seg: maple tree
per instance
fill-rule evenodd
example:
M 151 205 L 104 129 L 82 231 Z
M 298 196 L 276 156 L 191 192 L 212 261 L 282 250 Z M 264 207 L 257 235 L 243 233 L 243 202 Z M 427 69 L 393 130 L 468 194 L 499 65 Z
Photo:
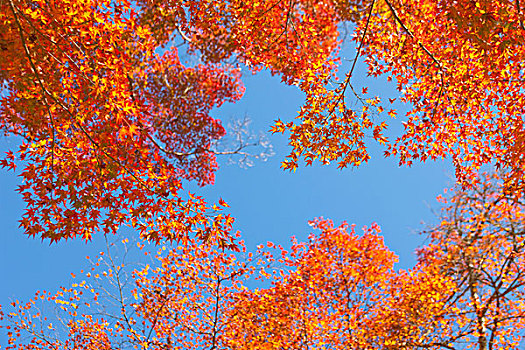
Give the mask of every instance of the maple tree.
M 2 130 L 21 137 L 18 155 L 25 167 L 21 174 L 24 183 L 18 188 L 28 206 L 20 224 L 27 234 L 56 240 L 78 236 L 88 239 L 98 230 L 113 232 L 123 223 L 129 223 L 153 240 L 168 239 L 185 240 L 190 232 L 198 232 L 202 239 L 223 239 L 232 221 L 230 217 L 216 213 L 211 219 L 205 212 L 210 209 L 203 199 L 192 195 L 185 201 L 180 194 L 182 179 L 196 180 L 201 185 L 212 183 L 217 165 L 211 145 L 226 132 L 220 122 L 210 116 L 210 109 L 227 101 L 236 101 L 243 93 L 237 71 L 224 66 L 207 65 L 185 66 L 179 61 L 176 47 L 162 55 L 154 54 L 159 45 L 144 26 L 140 25 L 136 14 L 127 2 L 2 1 L 0 16 L 1 44 L 5 53 L 0 62 L 2 84 L 4 91 L 0 109 Z M 10 151 L 2 162 L 3 167 L 15 168 L 15 155 Z
M 457 188 L 451 198 L 441 198 L 443 205 L 440 224 L 426 232 L 430 240 L 430 244 L 419 251 L 421 275 L 409 282 L 408 299 L 396 302 L 407 303 L 400 309 L 411 310 L 411 318 L 407 324 L 412 333 L 404 339 L 409 342 L 432 344 L 436 348 L 456 347 L 463 343 L 469 344 L 464 347 L 478 350 L 519 348 L 524 335 L 525 319 L 524 303 L 525 265 L 524 225 L 525 205 L 523 197 L 507 192 L 502 180 L 505 174 L 491 173 L 480 176 L 479 185 L 469 190 Z M 415 295 L 410 290 L 421 288 L 421 279 L 428 281 L 427 296 L 418 290 Z M 455 286 L 443 294 L 440 301 L 438 296 L 448 282 Z M 418 324 L 424 318 L 426 330 L 417 330 Z M 414 303 L 414 297 L 420 301 Z
M 395 274 L 393 267 L 398 257 L 384 245 L 382 237 L 378 235 L 380 229 L 375 223 L 369 228 L 363 228 L 363 235 L 359 237 L 352 226 L 349 233 L 347 223 L 335 228 L 330 220 L 319 219 L 311 222 L 311 226 L 321 231 L 318 235 L 310 235 L 308 242 L 294 242 L 288 252 L 280 251 L 280 258 L 285 267 L 274 277 L 272 288 L 244 292 L 235 309 L 233 333 L 240 333 L 245 340 L 243 344 L 232 344 L 231 348 L 250 349 L 289 349 L 330 348 L 334 349 L 367 348 L 375 334 L 370 324 L 377 318 L 379 307 L 388 292 L 388 282 Z

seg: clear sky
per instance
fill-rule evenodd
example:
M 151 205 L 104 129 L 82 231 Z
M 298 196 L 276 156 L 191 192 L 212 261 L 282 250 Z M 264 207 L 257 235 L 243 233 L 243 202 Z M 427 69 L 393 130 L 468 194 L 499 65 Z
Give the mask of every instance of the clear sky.
M 287 246 L 293 234 L 303 240 L 311 231 L 307 221 L 320 216 L 333 219 L 337 225 L 344 220 L 360 227 L 376 221 L 382 228 L 387 245 L 400 256 L 399 268 L 410 268 L 415 262 L 413 251 L 421 242 L 421 237 L 416 233 L 429 223 L 436 222 L 431 210 L 439 207 L 434 198 L 452 184 L 453 170 L 448 162 L 432 162 L 399 168 L 395 158 L 383 159 L 381 147 L 371 144 L 372 160 L 357 169 L 338 170 L 335 166 L 323 166 L 301 167 L 294 173 L 285 172 L 278 167 L 288 152 L 286 136 L 267 133 L 274 119 L 290 120 L 294 118 L 303 98 L 296 88 L 282 85 L 279 78 L 262 73 L 256 76 L 246 75 L 243 79 L 247 88 L 245 96 L 239 103 L 222 107 L 215 113 L 226 121 L 246 115 L 252 119 L 252 131 L 265 131 L 274 147 L 275 155 L 266 162 L 256 162 L 253 167 L 246 169 L 227 164 L 227 159 L 221 158 L 215 186 L 204 188 L 188 187 L 212 201 L 221 197 L 229 203 L 232 215 L 236 218 L 235 228 L 240 230 L 249 248 L 268 240 Z M 97 234 L 92 242 L 71 241 L 50 245 L 46 242 L 24 236 L 18 228 L 18 223 L 23 211 L 23 203 L 15 190 L 18 180 L 15 174 L 0 169 L 0 304 L 6 304 L 14 298 L 28 300 L 37 289 L 55 291 L 59 285 L 71 284 L 70 273 L 78 273 L 80 269 L 87 267 L 86 255 L 94 255 L 105 247 L 103 241 Z M 370 86 L 370 92 L 384 98 L 397 96 L 391 86 L 381 81 L 365 80 L 364 76 L 357 75 L 354 81 Z M 14 145 L 14 141 L 5 138 L 0 141 L 2 151 Z M 395 125 L 392 135 L 398 133 L 403 114 L 400 108 L 399 120 L 393 121 Z

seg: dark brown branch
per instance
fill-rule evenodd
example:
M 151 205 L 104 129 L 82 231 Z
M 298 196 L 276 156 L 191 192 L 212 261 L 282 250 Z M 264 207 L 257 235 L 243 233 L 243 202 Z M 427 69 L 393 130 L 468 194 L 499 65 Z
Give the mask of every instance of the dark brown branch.
M 47 92 L 39 75 L 35 63 L 34 63 L 25 39 L 24 32 L 17 14 L 19 12 L 16 8 L 11 0 L 9 0 L 9 4 L 15 20 L 17 27 L 19 31 L 21 41 L 26 55 L 40 87 L 42 91 L 43 96 L 51 123 L 52 140 L 51 159 L 51 165 L 50 169 L 51 173 L 51 182 L 53 186 L 54 179 L 54 170 L 55 148 L 55 137 L 56 129 L 53 116 L 52 115 L 49 104 L 46 97 L 46 92 Z
M 420 48 L 422 48 L 429 57 L 433 60 L 435 64 L 437 64 L 440 69 L 441 70 L 445 69 L 444 68 L 440 61 L 426 48 L 426 46 L 421 43 L 407 27 L 400 18 L 395 9 L 389 0 L 385 0 L 385 1 L 396 21 L 403 29 L 405 32 L 415 40 L 416 40 Z
M 354 90 L 350 83 L 359 55 L 360 56 L 366 35 L 368 31 L 369 25 L 372 15 L 373 9 L 375 4 L 375 0 L 372 0 L 369 11 L 366 21 L 365 27 L 354 59 L 350 70 L 347 74 L 344 82 L 342 90 L 337 101 L 331 109 L 329 114 L 333 113 L 336 107 L 342 99 L 344 99 L 345 92 L 350 84 L 352 90 L 357 97 L 357 95 Z
M 518 19 L 520 26 L 522 30 L 525 30 L 525 29 L 521 16 L 521 11 L 520 0 L 516 0 L 515 2 L 517 14 Z

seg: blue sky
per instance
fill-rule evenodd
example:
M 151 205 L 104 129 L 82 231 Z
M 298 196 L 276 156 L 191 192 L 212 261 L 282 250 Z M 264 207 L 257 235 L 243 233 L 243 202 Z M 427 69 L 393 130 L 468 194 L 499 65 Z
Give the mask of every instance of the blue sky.
M 345 220 L 360 227 L 376 221 L 382 228 L 387 245 L 400 256 L 399 268 L 410 268 L 415 262 L 413 251 L 423 241 L 417 232 L 436 220 L 431 210 L 440 208 L 434 198 L 453 183 L 453 170 L 449 162 L 432 162 L 399 168 L 395 158 L 383 159 L 381 147 L 371 144 L 372 160 L 357 169 L 338 170 L 335 166 L 323 166 L 301 167 L 294 173 L 285 172 L 278 167 L 288 152 L 286 136 L 267 134 L 274 119 L 290 120 L 294 118 L 303 98 L 296 88 L 282 85 L 279 78 L 263 72 L 257 76 L 247 75 L 243 78 L 247 88 L 245 96 L 237 104 L 224 106 L 215 113 L 227 122 L 231 118 L 241 118 L 247 115 L 252 121 L 251 127 L 254 132 L 263 131 L 273 144 L 275 155 L 266 162 L 256 162 L 253 167 L 245 169 L 235 165 L 228 165 L 227 159 L 221 158 L 215 185 L 207 188 L 187 187 L 213 201 L 221 197 L 229 203 L 232 215 L 236 218 L 235 229 L 240 230 L 249 248 L 254 248 L 257 244 L 268 241 L 288 246 L 292 234 L 303 240 L 311 231 L 307 221 L 320 216 L 333 219 L 337 224 Z M 18 180 L 15 174 L 0 169 L 0 276 L 0 304 L 4 305 L 14 298 L 26 300 L 37 290 L 56 290 L 59 285 L 71 284 L 71 273 L 77 273 L 88 265 L 85 256 L 93 256 L 104 248 L 103 237 L 95 236 L 92 242 L 71 241 L 50 245 L 46 242 L 24 236 L 18 228 L 18 221 L 23 211 L 23 203 L 15 191 Z M 372 80 L 356 75 L 357 86 L 369 85 L 371 94 L 378 94 L 384 99 L 397 96 L 391 86 L 380 80 Z M 403 113 L 399 108 L 399 120 L 394 121 L 393 135 L 398 132 Z M 0 141 L 2 151 L 12 146 L 14 142 L 5 138 Z

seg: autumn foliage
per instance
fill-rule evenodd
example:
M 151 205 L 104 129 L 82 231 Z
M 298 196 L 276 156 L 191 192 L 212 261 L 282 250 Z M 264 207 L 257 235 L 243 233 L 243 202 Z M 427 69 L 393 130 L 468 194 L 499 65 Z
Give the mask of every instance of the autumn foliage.
M 4 91 L 0 109 L 0 122 L 4 131 L 22 139 L 16 156 L 10 151 L 2 166 L 15 168 L 15 157 L 23 162 L 21 194 L 28 206 L 20 224 L 28 235 L 39 235 L 52 241 L 78 236 L 88 240 L 95 231 L 113 232 L 122 224 L 131 224 L 150 239 L 186 240 L 189 232 L 202 232 L 201 237 L 225 238 L 222 229 L 231 225 L 230 218 L 216 215 L 211 219 L 203 214 L 210 208 L 201 198 L 193 196 L 183 201 L 180 194 L 182 179 L 196 180 L 201 185 L 213 183 L 216 163 L 210 144 L 226 132 L 219 121 L 210 116 L 210 109 L 227 101 L 234 101 L 242 96 L 243 89 L 236 69 L 210 64 L 187 67 L 180 63 L 176 47 L 160 56 L 154 52 L 161 45 L 126 2 L 48 2 L 3 1 L 1 5 L 0 26 L 2 50 L 6 52 L 0 61 Z
M 409 271 L 395 270 L 396 255 L 385 246 L 376 223 L 359 232 L 345 224 L 336 227 L 330 220 L 316 219 L 310 225 L 319 232 L 310 234 L 307 242 L 294 241 L 288 251 L 270 243 L 249 254 L 240 242 L 241 253 L 234 254 L 197 243 L 158 250 L 149 264 L 133 269 L 114 255 L 114 247 L 93 260 L 93 268 L 69 288 L 64 288 L 56 294 L 40 292 L 27 304 L 13 302 L 14 311 L 6 315 L 10 349 L 114 349 L 118 348 L 163 349 L 424 349 L 514 349 L 519 347 L 525 330 L 523 220 L 525 204 L 501 192 L 503 185 L 496 175 L 480 179 L 482 186 L 469 192 L 459 189 L 443 200 L 442 222 L 423 233 L 430 241 L 418 251 L 419 262 Z M 56 316 L 42 313 L 43 307 L 52 303 L 60 309 Z M 127 239 L 122 242 L 125 248 L 129 246 Z M 139 242 L 139 249 L 149 253 Z
M 311 349 L 518 349 L 525 324 L 523 259 L 525 102 L 523 86 L 525 51 L 524 16 L 521 1 L 483 0 L 344 0 L 231 0 L 0 0 L 0 127 L 4 134 L 15 138 L 17 146 L 0 159 L 1 166 L 18 172 L 25 211 L 19 223 L 25 234 L 54 242 L 77 237 L 88 241 L 97 231 L 107 238 L 124 224 L 133 227 L 145 241 L 163 244 L 149 265 L 134 269 L 117 261 L 111 249 L 93 261 L 94 267 L 83 280 L 54 294 L 40 291 L 27 305 L 16 301 L 2 317 L 6 322 L 9 349 Z M 294 241 L 288 251 L 270 244 L 250 254 L 232 232 L 233 218 L 223 210 L 229 205 L 221 200 L 215 205 L 183 189 L 184 180 L 203 186 L 213 184 L 218 154 L 216 143 L 227 133 L 220 120 L 211 116 L 212 109 L 243 97 L 241 69 L 255 73 L 265 69 L 304 93 L 304 102 L 297 115 L 277 119 L 271 131 L 288 135 L 290 152 L 281 167 L 293 171 L 302 163 L 336 163 L 339 168 L 364 164 L 370 159 L 367 142 L 372 139 L 384 146 L 385 155 L 396 157 L 400 164 L 447 158 L 454 163 L 458 186 L 443 202 L 441 222 L 425 232 L 429 243 L 418 251 L 418 263 L 409 271 L 395 270 L 396 255 L 385 246 L 376 223 L 360 231 L 319 218 L 310 224 L 321 233 L 312 234 L 307 242 Z M 400 117 L 390 101 L 354 88 L 353 76 L 359 60 L 364 62 L 369 76 L 383 77 L 397 85 L 400 100 L 409 110 Z M 341 59 L 343 31 L 351 26 L 356 52 L 349 63 Z M 396 115 L 403 121 L 404 131 L 393 138 L 387 129 Z M 51 317 L 36 306 L 54 303 L 61 313 Z M 497 174 L 477 176 L 484 164 L 503 170 Z
M 294 122 L 277 120 L 272 132 L 289 132 L 291 152 L 282 167 L 295 170 L 300 161 L 338 162 L 339 167 L 357 166 L 370 159 L 364 139 L 371 137 L 386 147 L 385 155 L 396 155 L 401 163 L 409 165 L 414 161 L 450 157 L 456 167 L 458 181 L 471 184 L 480 165 L 489 163 L 510 168 L 508 186 L 522 189 L 523 90 L 523 13 L 520 2 L 493 1 L 431 2 L 382 0 L 362 1 L 198 1 L 49 1 L 3 0 L 0 6 L 0 77 L 2 84 L 0 124 L 6 134 L 19 136 L 20 146 L 2 160 L 3 167 L 12 168 L 21 163 L 23 183 L 18 189 L 28 206 L 21 223 L 25 233 L 54 241 L 77 236 L 89 239 L 95 231 L 114 232 L 121 224 L 130 224 L 152 240 L 180 240 L 195 235 L 228 243 L 229 218 L 214 212 L 201 198 L 187 198 L 181 190 L 182 179 L 196 180 L 200 185 L 212 184 L 217 165 L 212 144 L 226 133 L 220 122 L 209 115 L 212 108 L 238 99 L 244 94 L 239 72 L 243 66 L 255 72 L 265 68 L 282 78 L 283 83 L 299 87 L 306 99 Z M 397 83 L 401 101 L 411 106 L 405 119 L 405 132 L 392 142 L 384 135 L 390 118 L 397 114 L 386 101 L 357 92 L 351 83 L 355 64 L 362 55 L 372 76 L 384 75 Z M 340 63 L 340 30 L 345 23 L 356 24 L 353 39 L 359 49 L 350 67 Z M 181 62 L 180 55 L 197 58 L 200 63 L 190 64 Z M 351 108 L 354 99 L 362 103 L 362 108 Z M 346 73 L 343 78 L 337 73 L 341 65 Z

